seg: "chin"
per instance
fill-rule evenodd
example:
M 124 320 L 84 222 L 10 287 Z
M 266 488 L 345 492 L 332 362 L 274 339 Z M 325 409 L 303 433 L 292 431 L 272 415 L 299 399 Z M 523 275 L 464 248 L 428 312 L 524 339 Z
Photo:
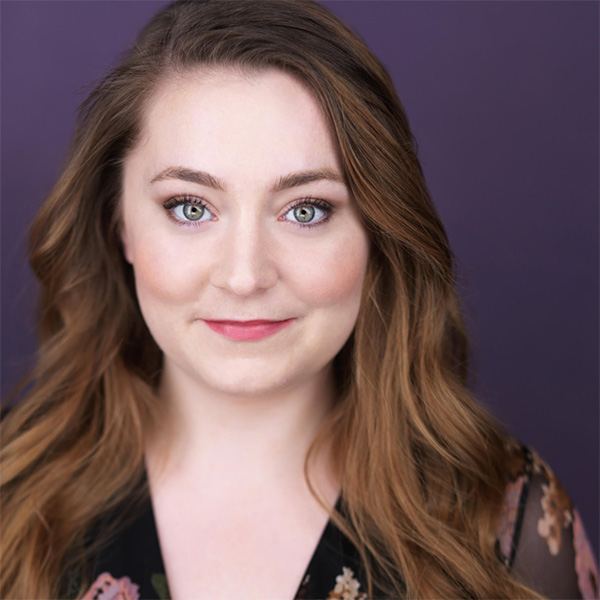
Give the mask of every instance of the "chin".
M 310 386 L 317 378 L 322 369 L 316 369 L 314 373 L 308 373 L 306 368 L 289 369 L 289 366 L 279 368 L 270 361 L 265 362 L 261 361 L 235 361 L 226 369 L 216 369 L 204 374 L 197 373 L 196 377 L 201 380 L 202 387 L 220 394 L 241 398 L 247 398 L 272 397 L 298 387 Z
M 250 364 L 234 364 L 231 368 L 210 374 L 210 378 L 205 378 L 204 383 L 214 390 L 227 395 L 250 398 L 255 397 L 276 395 L 294 385 L 296 379 L 293 374 L 286 370 L 279 370 L 270 363 L 264 364 L 256 364 L 256 361 L 250 361 Z

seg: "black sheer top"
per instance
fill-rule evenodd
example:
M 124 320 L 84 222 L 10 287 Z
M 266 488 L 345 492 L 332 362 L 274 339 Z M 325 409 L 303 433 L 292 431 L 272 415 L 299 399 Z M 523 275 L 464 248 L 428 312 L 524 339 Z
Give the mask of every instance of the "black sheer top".
M 580 518 L 562 487 L 548 466 L 532 451 L 523 446 L 511 468 L 511 478 L 506 490 L 500 526 L 496 542 L 498 557 L 527 585 L 549 598 L 598 598 L 598 570 Z M 92 559 L 92 584 L 83 596 L 84 600 L 129 600 L 170 598 L 151 502 L 148 497 L 134 520 Z M 366 600 L 364 572 L 357 550 L 330 521 L 326 527 L 295 594 L 295 599 Z M 73 579 L 67 583 L 68 595 L 72 597 L 81 596 L 82 590 Z

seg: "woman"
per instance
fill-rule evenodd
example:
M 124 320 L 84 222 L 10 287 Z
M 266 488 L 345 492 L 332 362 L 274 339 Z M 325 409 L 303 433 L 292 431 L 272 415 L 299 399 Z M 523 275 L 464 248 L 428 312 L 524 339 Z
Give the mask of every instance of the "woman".
M 126 58 L 91 95 L 82 112 L 68 164 L 31 230 L 31 264 L 42 285 L 42 347 L 31 393 L 3 422 L 3 542 L 2 597 L 343 597 L 590 597 L 597 593 L 595 568 L 577 515 L 550 470 L 532 452 L 515 444 L 469 396 L 465 388 L 466 344 L 446 237 L 426 190 L 405 116 L 386 71 L 354 35 L 316 3 L 278 2 L 184 2 L 171 5 L 149 23 Z

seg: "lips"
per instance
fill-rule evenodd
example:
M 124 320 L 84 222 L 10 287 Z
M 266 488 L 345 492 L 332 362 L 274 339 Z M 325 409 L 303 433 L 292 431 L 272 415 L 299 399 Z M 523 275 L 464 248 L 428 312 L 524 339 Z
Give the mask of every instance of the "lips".
M 260 320 L 243 321 L 223 320 L 205 320 L 205 322 L 211 330 L 229 339 L 237 341 L 257 341 L 273 335 L 284 329 L 294 321 L 294 319 L 289 319 L 280 321 Z

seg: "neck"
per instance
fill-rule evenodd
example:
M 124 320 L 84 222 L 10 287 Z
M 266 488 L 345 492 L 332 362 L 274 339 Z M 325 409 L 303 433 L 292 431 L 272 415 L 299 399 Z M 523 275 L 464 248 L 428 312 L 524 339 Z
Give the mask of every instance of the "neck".
M 147 446 L 147 461 L 149 470 L 178 477 L 182 476 L 214 483 L 223 479 L 223 473 L 227 473 L 236 483 L 258 481 L 262 484 L 267 480 L 281 482 L 290 481 L 294 486 L 303 476 L 304 464 L 307 452 L 318 430 L 328 416 L 334 397 L 333 377 L 330 369 L 325 370 L 299 385 L 280 390 L 268 395 L 246 397 L 211 390 L 166 367 L 162 378 L 159 395 L 166 408 L 165 417 L 166 421 L 149 436 Z M 320 455 L 315 463 L 323 465 L 317 471 L 327 471 L 329 460 Z

